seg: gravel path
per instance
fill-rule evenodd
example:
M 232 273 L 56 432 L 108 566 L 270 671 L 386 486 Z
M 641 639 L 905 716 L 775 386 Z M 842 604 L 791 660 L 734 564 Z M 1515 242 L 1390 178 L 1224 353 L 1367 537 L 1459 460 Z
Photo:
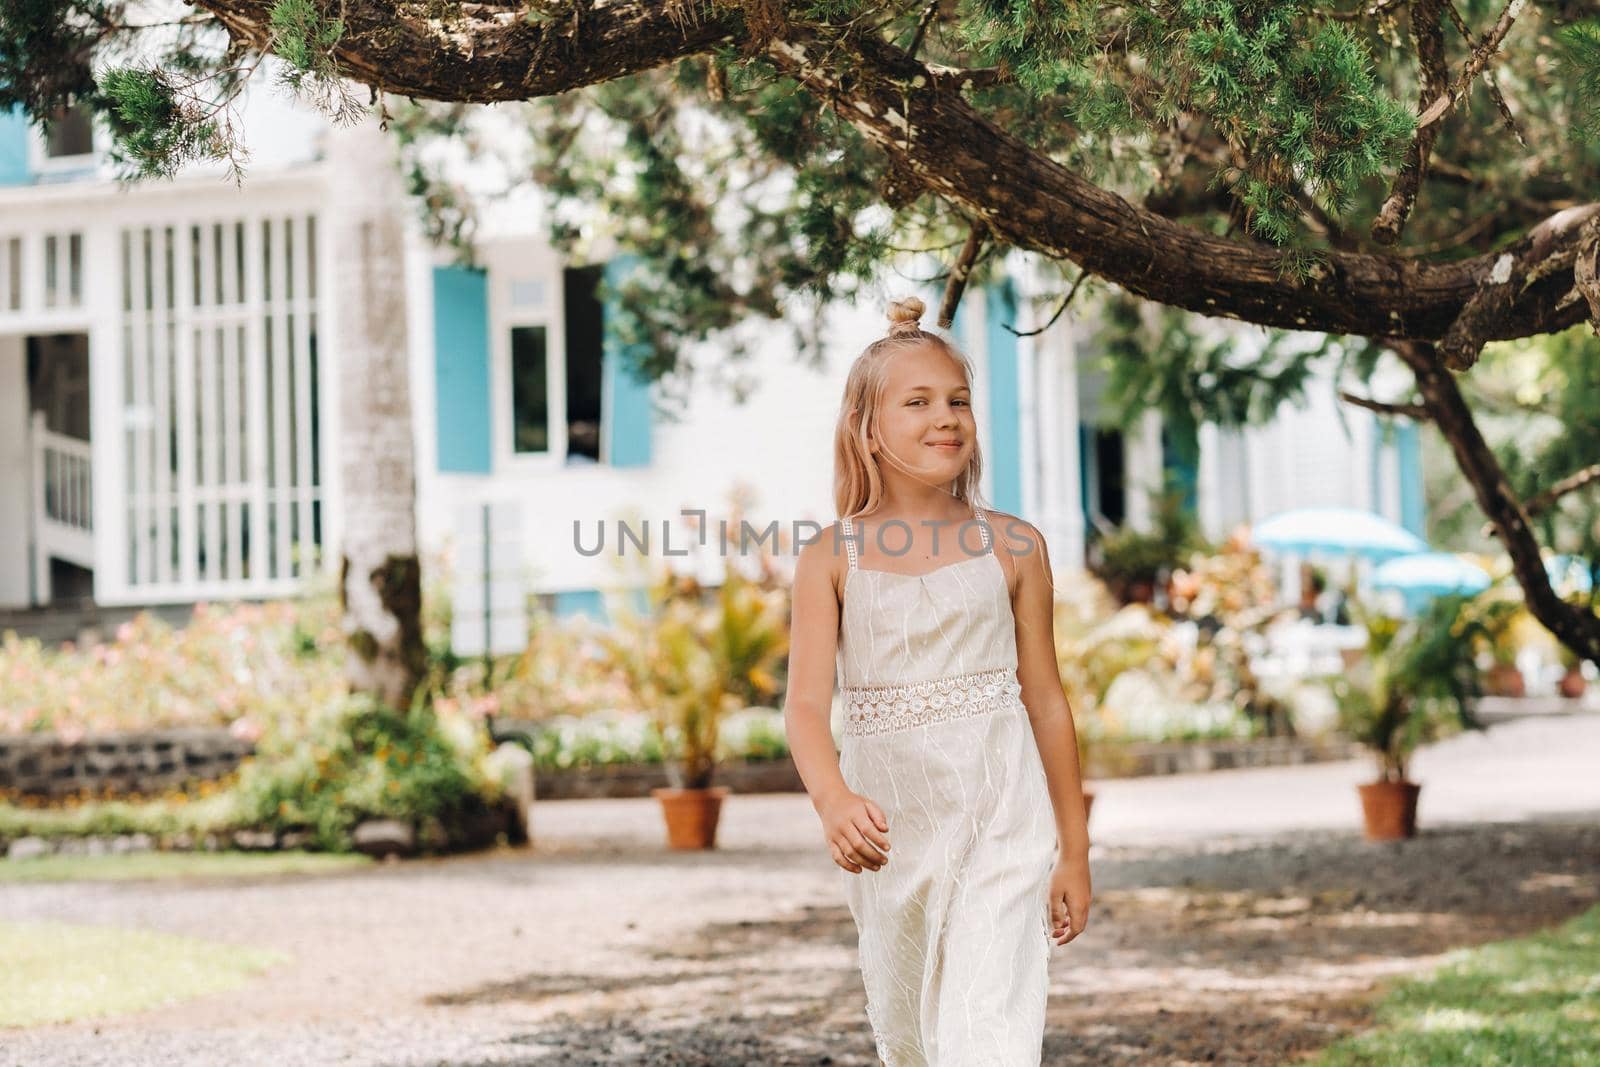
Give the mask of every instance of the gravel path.
M 855 959 L 855 932 L 805 797 L 739 796 L 729 803 L 718 851 L 699 855 L 666 852 L 652 800 L 543 802 L 536 812 L 536 848 L 379 867 L 355 873 L 248 880 L 0 886 L 0 915 L 133 926 L 284 949 L 292 960 L 239 989 L 115 1019 L 0 1034 L 0 1063 L 10 1067 L 279 1064 L 424 1065 L 873 1065 Z M 1446 949 L 1517 935 L 1564 919 L 1600 899 L 1600 716 L 1578 719 L 1515 722 L 1437 746 L 1421 756 L 1423 834 L 1408 843 L 1374 844 L 1359 839 L 1353 784 L 1369 774 L 1361 762 L 1100 783 L 1093 823 L 1096 902 L 1090 930 L 1054 957 L 1046 1064 L 1283 1064 L 1366 1022 L 1374 983 L 1435 964 Z

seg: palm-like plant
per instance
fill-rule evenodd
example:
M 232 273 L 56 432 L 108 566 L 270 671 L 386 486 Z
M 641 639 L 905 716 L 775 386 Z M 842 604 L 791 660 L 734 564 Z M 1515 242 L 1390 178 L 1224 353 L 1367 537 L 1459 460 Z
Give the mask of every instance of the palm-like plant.
M 1464 597 L 1440 597 L 1415 618 L 1403 620 L 1379 614 L 1362 617 L 1368 631 L 1367 656 L 1334 686 L 1340 709 L 1341 726 L 1350 736 L 1370 747 L 1378 758 L 1380 781 L 1406 782 L 1409 759 L 1419 746 L 1461 728 L 1480 726 L 1471 714 L 1471 700 L 1481 693 L 1480 676 L 1474 661 L 1475 644 L 1486 637 L 1486 625 Z
M 719 727 L 724 713 L 770 698 L 778 688 L 776 673 L 788 646 L 787 613 L 783 591 L 744 576 L 729 557 L 721 587 L 709 599 L 698 581 L 666 572 L 649 588 L 649 612 L 619 611 L 615 628 L 601 639 L 629 682 L 638 704 L 653 715 L 667 754 L 669 779 L 675 788 L 698 789 L 710 787 L 715 771 Z

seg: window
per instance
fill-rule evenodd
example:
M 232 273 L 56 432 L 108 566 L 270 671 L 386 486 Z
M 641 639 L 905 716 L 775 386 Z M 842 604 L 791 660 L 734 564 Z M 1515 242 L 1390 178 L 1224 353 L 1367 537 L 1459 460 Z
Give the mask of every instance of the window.
M 564 273 L 564 301 L 567 444 L 567 463 L 599 462 L 601 437 L 602 369 L 602 307 L 597 294 L 603 271 L 602 266 L 567 269 Z
M 45 135 L 45 155 L 51 159 L 87 155 L 93 152 L 93 127 L 91 113 L 87 105 L 75 104 L 56 112 L 52 117 Z
M 1099 491 L 1098 505 L 1100 514 L 1113 525 L 1119 525 L 1126 519 L 1126 496 L 1124 480 L 1124 438 L 1120 430 L 1096 428 L 1095 435 L 1096 479 Z
M 513 418 L 513 449 L 518 454 L 547 453 L 550 449 L 550 395 L 547 350 L 547 329 L 543 326 L 516 326 L 511 328 L 511 366 Z

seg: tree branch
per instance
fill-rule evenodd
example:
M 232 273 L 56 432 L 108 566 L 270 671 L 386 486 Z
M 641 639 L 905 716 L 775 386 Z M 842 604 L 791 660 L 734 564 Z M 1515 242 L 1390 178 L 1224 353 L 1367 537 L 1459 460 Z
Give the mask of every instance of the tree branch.
M 1414 206 L 1440 127 L 1432 124 L 1424 125 L 1419 121 L 1404 162 L 1372 226 L 1371 235 L 1379 244 L 1392 245 L 1397 241 Z M 1411 6 L 1411 31 L 1422 76 L 1422 99 L 1434 98 L 1448 89 L 1448 80 L 1441 23 L 1442 7 L 1449 0 L 1414 0 Z
M 786 32 L 767 41 L 765 55 L 877 144 L 892 162 L 1008 245 L 1067 260 L 1146 299 L 1213 316 L 1230 316 L 1266 326 L 1430 341 L 1442 338 L 1500 260 L 1489 254 L 1443 263 L 1424 263 L 1333 248 L 1308 273 L 1296 269 L 1303 255 L 1254 241 L 1214 236 L 1143 209 L 1073 173 L 994 124 L 965 101 L 951 83 L 873 34 L 819 29 L 790 18 Z M 380 90 L 427 99 L 484 102 L 545 96 L 647 70 L 745 38 L 742 9 L 698 0 L 616 0 L 588 7 L 578 26 L 568 17 L 534 17 L 559 7 L 515 8 L 471 2 L 443 7 L 416 0 L 397 5 L 368 0 L 343 0 L 345 31 L 335 50 L 342 74 Z M 1558 238 L 1544 246 L 1556 259 L 1551 269 L 1530 265 L 1524 280 L 1475 334 L 1493 340 L 1561 329 L 1582 317 L 1581 301 L 1570 301 L 1574 234 L 1559 226 L 1559 214 L 1535 230 Z M 196 0 L 251 47 L 267 46 L 272 0 Z
M 1527 291 L 1560 276 L 1562 289 L 1554 308 L 1575 311 L 1588 305 L 1580 299 L 1584 282 L 1579 251 L 1594 248 L 1600 205 L 1588 205 L 1560 212 L 1539 225 L 1514 245 L 1494 257 L 1493 263 L 1440 341 L 1439 350 L 1449 368 L 1463 371 L 1474 365 L 1485 343 L 1502 335 L 1502 323 Z
M 539 10 L 520 5 L 466 2 L 443 6 L 422 0 L 383 3 L 376 0 L 344 0 L 338 7 L 345 29 L 333 53 L 343 75 L 377 89 L 415 98 L 473 103 L 519 100 L 550 95 L 652 69 L 742 37 L 745 19 L 738 8 L 692 0 L 625 0 L 587 8 L 580 22 L 568 17 L 537 17 Z M 273 0 L 194 0 L 217 16 L 233 38 L 261 51 L 269 45 Z
M 1427 409 L 1423 404 L 1409 403 L 1389 403 L 1377 401 L 1341 390 L 1339 395 L 1344 402 L 1382 414 L 1405 417 L 1418 421 L 1427 421 L 1430 417 Z
M 1540 514 L 1562 497 L 1592 484 L 1600 481 L 1600 462 L 1566 477 L 1528 500 L 1526 508 L 1530 515 Z
M 1470 55 L 1461 73 L 1444 94 L 1438 97 L 1418 118 L 1419 128 L 1427 128 L 1440 120 L 1466 92 L 1474 78 L 1487 67 L 1497 53 L 1499 47 L 1527 0 L 1509 0 L 1495 25 Z
M 1036 336 L 1043 333 L 1056 323 L 1075 298 L 1088 274 L 1081 271 L 1056 309 L 1047 322 L 1043 325 L 1032 330 L 1020 331 L 1010 324 L 1002 324 L 1007 331 L 1020 338 Z
M 1402 341 L 1391 346 L 1413 372 L 1426 409 L 1454 453 L 1459 468 L 1471 484 L 1479 504 L 1510 557 L 1514 573 L 1532 614 L 1569 648 L 1586 658 L 1600 660 L 1600 616 L 1566 603 L 1554 592 L 1529 522 L 1528 510 L 1512 491 L 1502 468 L 1479 430 L 1452 374 L 1443 365 L 1430 344 Z
M 768 47 L 769 57 L 935 193 L 989 227 L 996 240 L 1065 260 L 1147 299 L 1212 316 L 1230 316 L 1273 327 L 1434 341 L 1444 335 L 1490 274 L 1498 257 L 1488 254 L 1446 263 L 1427 263 L 1336 249 L 1323 255 L 1303 282 L 1296 279 L 1292 252 L 1254 242 L 1213 236 L 1141 208 L 1073 173 L 993 124 L 958 95 L 936 84 L 926 67 L 872 36 L 839 38 L 800 25 Z M 1576 236 L 1559 215 L 1536 228 L 1522 249 L 1559 257 L 1554 269 L 1542 273 L 1484 325 L 1486 341 L 1561 329 L 1580 318 L 1579 309 L 1562 300 L 1571 289 L 1572 244 Z
M 931 0 L 920 18 L 911 41 L 907 48 L 908 54 L 914 58 L 919 50 L 926 33 L 938 12 L 940 0 Z
M 1600 266 L 1597 262 L 1597 256 L 1600 252 L 1600 213 L 1591 217 L 1583 224 L 1573 266 L 1574 287 L 1588 305 L 1590 325 L 1596 334 L 1600 336 Z
M 1004 70 L 998 67 L 976 68 L 959 68 L 929 63 L 927 68 L 935 83 L 941 87 L 959 91 L 968 87 L 984 88 L 1002 84 L 1010 80 L 1010 75 Z
M 971 271 L 986 238 L 987 228 L 981 223 L 974 223 L 971 227 L 968 236 L 949 273 L 938 316 L 938 326 L 943 329 L 949 329 L 965 289 Z

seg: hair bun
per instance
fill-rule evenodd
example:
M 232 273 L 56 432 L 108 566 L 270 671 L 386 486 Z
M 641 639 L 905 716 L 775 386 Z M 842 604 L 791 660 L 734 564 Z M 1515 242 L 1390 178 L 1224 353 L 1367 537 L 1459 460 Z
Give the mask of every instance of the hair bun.
M 891 302 L 886 315 L 890 321 L 889 334 L 893 336 L 920 332 L 920 319 L 925 310 L 925 303 L 920 299 L 914 296 Z

